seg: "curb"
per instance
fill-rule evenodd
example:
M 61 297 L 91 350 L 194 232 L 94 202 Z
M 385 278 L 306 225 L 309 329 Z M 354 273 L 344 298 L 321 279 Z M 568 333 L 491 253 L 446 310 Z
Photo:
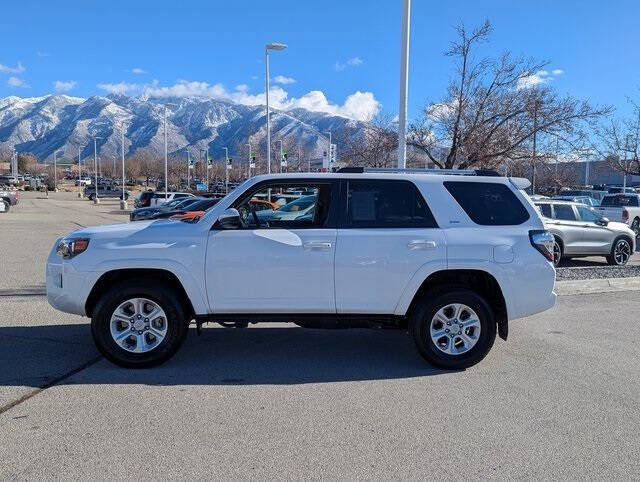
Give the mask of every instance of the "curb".
M 559 281 L 556 282 L 554 291 L 558 296 L 597 293 L 629 291 L 633 291 L 640 290 L 640 277 L 629 277 L 627 278 L 616 278 L 594 279 Z

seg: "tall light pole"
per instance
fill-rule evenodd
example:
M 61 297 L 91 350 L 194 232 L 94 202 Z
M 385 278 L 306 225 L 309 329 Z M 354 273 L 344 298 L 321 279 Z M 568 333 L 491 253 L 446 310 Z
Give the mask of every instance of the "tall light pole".
M 281 139 L 277 141 L 279 145 L 279 155 L 280 167 L 280 171 L 281 173 L 284 172 L 283 157 L 283 150 L 282 145 L 282 141 Z
M 266 95 L 266 113 L 267 135 L 267 173 L 271 174 L 271 139 L 270 126 L 269 103 L 269 50 L 283 50 L 288 47 L 285 44 L 273 42 L 265 45 L 265 73 Z
M 228 148 L 224 146 L 225 154 L 225 175 L 226 173 L 225 182 L 225 193 L 228 194 L 229 171 L 228 158 Z
M 167 133 L 167 106 L 177 106 L 173 103 L 165 103 L 164 106 L 164 168 L 165 180 L 164 178 L 165 184 L 165 201 L 169 200 L 168 199 L 168 156 Z
M 58 150 L 54 152 L 54 192 L 56 192 L 58 191 L 57 186 L 57 154 L 60 152 L 65 152 L 61 150 Z
M 410 19 L 410 14 L 411 0 L 403 0 L 402 27 L 401 65 L 400 82 L 399 122 L 398 135 L 399 135 L 398 152 L 398 168 L 402 169 L 406 167 L 406 137 L 407 115 L 408 79 L 409 55 Z
M 328 140 L 327 161 L 327 166 L 324 167 L 329 171 L 331 167 L 331 159 L 332 139 L 332 135 L 331 131 L 327 131 L 328 136 Z
M 83 191 L 81 179 L 81 149 L 82 148 L 78 147 L 78 185 L 79 189 L 78 194 L 78 198 L 83 198 Z
M 124 122 L 121 126 L 121 151 L 122 173 L 122 196 L 121 200 L 120 205 L 121 210 L 125 210 L 128 209 L 127 202 L 125 198 L 125 138 L 125 129 Z
M 248 145 L 248 163 L 249 161 L 248 168 L 248 178 L 251 178 L 251 170 L 253 161 L 252 158 L 252 152 L 251 143 L 250 142 L 246 145 Z
M 98 171 L 97 148 L 97 141 L 98 139 L 102 139 L 102 137 L 94 137 L 94 163 L 95 171 L 94 175 L 95 181 L 94 189 L 95 193 L 94 198 L 94 204 L 99 204 L 98 191 Z
M 209 170 L 211 166 L 210 167 L 209 154 L 209 148 L 207 144 L 206 153 L 206 186 L 207 184 L 206 190 L 208 193 L 209 189 Z

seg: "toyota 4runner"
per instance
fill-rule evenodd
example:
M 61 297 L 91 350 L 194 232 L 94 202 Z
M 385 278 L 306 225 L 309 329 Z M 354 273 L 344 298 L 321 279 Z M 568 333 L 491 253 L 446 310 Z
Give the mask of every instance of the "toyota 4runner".
M 256 322 L 291 322 L 309 328 L 390 327 L 408 330 L 419 352 L 430 364 L 447 369 L 466 368 L 482 360 L 492 347 L 497 334 L 506 341 L 509 321 L 549 309 L 554 303 L 553 237 L 544 228 L 542 220 L 522 190 L 528 186 L 528 180 L 500 177 L 483 171 L 344 170 L 340 173 L 267 175 L 248 179 L 197 220 L 160 220 L 80 229 L 56 241 L 46 263 L 47 299 L 52 306 L 64 312 L 90 317 L 93 337 L 101 353 L 114 363 L 132 368 L 156 365 L 172 357 L 184 340 L 190 323 L 218 322 L 226 326 L 243 327 Z M 256 211 L 254 199 L 265 199 L 267 208 Z

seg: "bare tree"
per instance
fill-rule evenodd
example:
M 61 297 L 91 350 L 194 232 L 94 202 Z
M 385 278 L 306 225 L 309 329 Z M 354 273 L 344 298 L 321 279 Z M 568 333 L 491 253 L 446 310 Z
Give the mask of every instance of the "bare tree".
M 475 61 L 475 51 L 479 44 L 487 41 L 492 30 L 489 21 L 479 27 L 469 32 L 463 24 L 457 28 L 457 38 L 445 54 L 456 59 L 456 77 L 451 81 L 445 99 L 427 104 L 421 118 L 410 125 L 408 144 L 423 152 L 434 165 L 441 168 L 464 168 L 475 167 L 494 168 L 502 165 L 508 160 L 539 160 L 531 145 L 534 140 L 544 145 L 543 137 L 557 139 L 575 148 L 586 144 L 585 126 L 591 125 L 610 111 L 610 107 L 593 107 L 586 102 L 557 95 L 548 85 L 543 83 L 539 73 L 547 63 L 521 58 L 514 58 L 507 52 L 495 59 L 487 58 Z
M 632 115 L 628 118 L 621 120 L 610 118 L 605 126 L 598 130 L 600 143 L 594 147 L 613 169 L 626 174 L 635 175 L 640 175 L 640 105 L 630 100 L 632 107 Z
M 395 163 L 398 144 L 397 131 L 390 115 L 386 114 L 382 114 L 371 121 L 364 131 L 361 136 L 353 136 L 342 140 L 341 145 L 345 146 L 342 157 L 348 164 L 366 167 L 377 167 L 379 168 L 390 167 Z

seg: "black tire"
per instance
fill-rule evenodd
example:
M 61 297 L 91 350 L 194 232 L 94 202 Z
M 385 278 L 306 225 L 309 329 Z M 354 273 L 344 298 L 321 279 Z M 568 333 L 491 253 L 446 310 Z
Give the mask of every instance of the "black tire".
M 134 279 L 119 284 L 106 292 L 98 302 L 94 310 L 91 322 L 92 335 L 98 349 L 108 360 L 122 367 L 135 368 L 145 368 L 159 365 L 174 355 L 184 341 L 188 330 L 189 322 L 186 318 L 183 306 L 172 288 L 165 283 L 149 279 Z M 125 301 L 136 297 L 143 297 L 156 303 L 164 310 L 167 320 L 167 334 L 157 347 L 145 353 L 136 353 L 130 352 L 119 346 L 114 340 L 110 331 L 111 316 L 118 306 Z
M 626 237 L 620 237 L 615 240 L 612 246 L 611 252 L 606 258 L 609 265 L 616 266 L 622 266 L 626 265 L 630 258 L 634 254 L 631 252 L 633 243 Z M 628 251 L 628 255 L 620 256 L 617 250 L 620 250 L 625 253 Z
M 560 264 L 562 260 L 563 254 L 563 247 L 562 243 L 558 238 L 554 237 L 554 249 L 553 253 L 554 257 L 554 262 L 553 260 L 554 267 L 558 267 Z
M 482 360 L 488 353 L 492 347 L 496 336 L 497 326 L 492 310 L 484 298 L 468 288 L 451 286 L 442 288 L 436 291 L 428 293 L 425 297 L 417 301 L 411 312 L 409 320 L 409 331 L 421 356 L 429 363 L 440 368 L 454 370 L 469 368 Z M 446 354 L 437 347 L 430 336 L 431 322 L 437 312 L 444 307 L 453 303 L 460 303 L 468 306 L 477 313 L 480 324 L 480 334 L 474 346 L 469 350 L 458 355 Z
M 90 201 L 93 201 L 95 197 L 93 194 L 91 194 L 88 196 L 88 200 Z
M 5 213 L 9 212 L 11 205 L 9 202 L 5 201 L 0 201 L 3 202 L 5 206 L 5 210 L 4 211 Z
M 632 223 L 631 228 L 634 231 L 636 238 L 640 237 L 640 220 L 639 218 L 635 218 Z

